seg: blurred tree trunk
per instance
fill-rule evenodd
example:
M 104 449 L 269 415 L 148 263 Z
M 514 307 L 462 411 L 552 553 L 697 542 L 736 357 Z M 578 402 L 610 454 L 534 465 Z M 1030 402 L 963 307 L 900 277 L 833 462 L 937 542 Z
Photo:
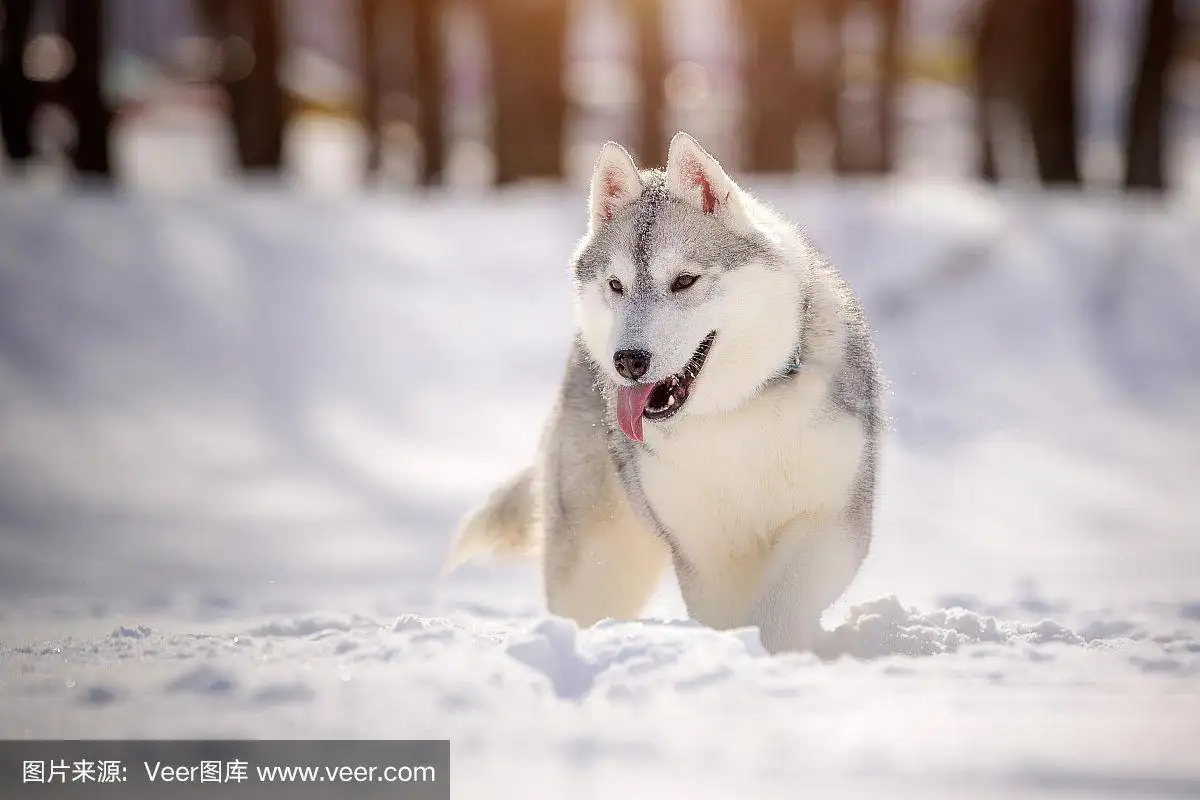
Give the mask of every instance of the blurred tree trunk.
M 24 53 L 28 40 L 35 0 L 3 0 L 0 4 L 4 17 L 0 41 L 0 133 L 3 137 L 6 154 L 13 165 L 19 168 L 25 165 L 33 155 L 31 132 L 32 117 L 36 107 L 38 91 L 37 85 L 26 76 L 23 66 Z
M 994 184 L 1000 178 L 996 160 L 997 128 L 993 114 L 996 105 L 1004 96 L 1016 101 L 1016 92 L 1006 92 L 1013 84 L 1013 72 L 1021 69 L 1005 50 L 1005 45 L 1015 40 L 1019 26 L 1014 24 L 1013 3 L 985 0 L 981 9 L 973 44 L 974 79 L 974 124 L 979 154 L 978 173 L 983 180 Z M 1024 94 L 1020 93 L 1020 104 L 1024 104 Z
M 287 113 L 285 96 L 280 80 L 282 21 L 278 0 L 199 0 L 203 18 L 218 38 L 226 40 L 236 36 L 246 40 L 254 53 L 248 71 L 239 64 L 227 65 L 233 72 L 225 72 L 220 79 L 229 100 L 239 163 L 244 171 L 280 173 L 283 165 L 283 142 Z M 227 55 L 238 55 L 225 49 Z
M 827 2 L 800 2 L 797 7 L 797 59 L 796 110 L 798 131 L 814 125 L 831 130 L 833 122 L 829 117 L 828 93 L 834 79 L 831 67 L 833 48 L 832 28 L 827 12 Z
M 445 161 L 445 54 L 441 26 L 444 4 L 439 0 L 359 0 L 358 37 L 361 57 L 362 113 L 368 139 L 367 173 L 377 175 L 382 166 L 383 88 L 382 42 L 403 52 L 405 57 L 398 70 L 412 82 L 415 111 L 413 119 L 422 152 L 418 180 L 424 186 L 439 184 L 443 180 Z
M 286 101 L 280 81 L 281 37 L 281 14 L 276 0 L 247 0 L 250 14 L 248 39 L 254 52 L 254 64 L 247 76 L 228 85 L 233 108 L 243 169 L 279 173 L 283 165 L 283 142 L 286 119 Z
M 564 84 L 566 36 L 569 7 L 567 0 L 483 0 L 482 5 L 490 52 L 493 107 L 492 140 L 496 164 L 495 185 L 507 185 L 523 178 L 547 178 L 560 180 L 564 177 L 563 156 L 567 107 Z
M 382 109 L 379 38 L 383 25 L 382 0 L 359 0 L 358 6 L 357 23 L 360 71 L 360 100 L 362 120 L 367 138 L 368 149 L 366 171 L 369 176 L 376 176 L 382 168 Z
M 420 183 L 426 186 L 442 183 L 445 164 L 445 99 L 444 95 L 445 57 L 441 33 L 441 19 L 442 5 L 440 0 L 413 0 L 412 23 L 417 104 L 417 128 L 422 152 Z
M 848 143 L 842 120 L 842 98 L 845 86 L 846 47 L 845 42 L 845 0 L 823 0 L 820 4 L 827 40 L 827 54 L 819 80 L 819 93 L 821 116 L 833 144 L 833 168 L 836 173 L 841 174 L 847 172 L 848 154 Z
M 633 17 L 636 45 L 636 63 L 640 86 L 640 104 L 639 127 L 635 151 L 638 162 L 645 166 L 661 166 L 665 164 L 669 142 L 665 129 L 664 118 L 666 109 L 665 84 L 668 63 L 665 45 L 663 0 L 628 0 Z
M 873 166 L 876 172 L 883 174 L 894 172 L 896 162 L 898 121 L 897 106 L 897 95 L 903 77 L 900 46 L 903 17 L 902 0 L 874 0 L 876 8 L 876 17 L 880 33 L 880 49 L 876 61 L 879 69 L 875 112 L 877 139 L 877 152 Z
M 1076 4 L 1074 0 L 1038 0 L 1026 20 L 1031 38 L 1036 44 L 1036 61 L 1040 78 L 1031 82 L 1032 94 L 1029 105 L 1030 125 L 1040 179 L 1046 184 L 1078 185 L 1080 181 L 1077 148 L 1076 59 L 1078 38 Z
M 1143 16 L 1143 31 L 1140 63 L 1127 113 L 1125 163 L 1125 185 L 1127 189 L 1150 189 L 1161 193 L 1167 188 L 1164 175 L 1165 119 L 1167 102 L 1166 89 L 1167 78 L 1180 32 L 1181 25 L 1174 2 L 1170 0 L 1150 0 Z
M 836 52 L 832 69 L 828 114 L 832 119 L 835 139 L 834 160 L 835 171 L 840 174 L 884 174 L 893 170 L 896 150 L 896 100 L 901 77 L 900 49 L 902 10 L 901 0 L 826 0 L 827 12 L 833 23 Z M 856 5 L 866 8 L 876 33 L 874 51 L 867 54 L 873 66 L 871 84 L 866 93 L 871 99 L 859 108 L 846 109 L 853 115 L 861 115 L 867 121 L 865 125 L 846 125 L 840 100 L 849 77 L 846 73 L 847 51 L 845 40 L 848 12 Z
M 748 141 L 746 163 L 747 169 L 757 172 L 793 172 L 796 167 L 796 136 L 799 124 L 797 105 L 800 85 L 794 51 L 794 37 L 797 7 L 794 0 L 739 0 L 744 56 L 743 82 L 745 89 L 745 130 Z
M 111 181 L 111 133 L 113 114 L 103 96 L 102 77 L 105 56 L 106 12 L 104 0 L 70 0 L 64 4 L 64 37 L 74 51 L 75 63 L 64 80 L 65 100 L 77 124 L 77 140 L 72 153 L 72 160 L 77 173 L 104 181 Z
M 1039 178 L 1043 184 L 1078 185 L 1080 181 L 1077 150 L 1076 60 L 1077 40 L 1075 0 L 987 0 L 983 5 L 975 40 L 976 129 L 981 154 L 980 173 L 985 180 L 994 181 L 1000 179 L 996 156 L 999 140 L 995 114 L 998 106 L 1008 106 L 1026 129 L 1034 151 Z

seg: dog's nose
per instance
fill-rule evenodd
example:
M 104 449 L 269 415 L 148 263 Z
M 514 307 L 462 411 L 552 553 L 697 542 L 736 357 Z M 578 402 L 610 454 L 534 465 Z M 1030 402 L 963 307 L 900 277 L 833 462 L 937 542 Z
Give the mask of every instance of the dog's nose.
M 651 354 L 643 350 L 621 350 L 614 353 L 614 362 L 617 372 L 623 377 L 629 380 L 640 379 L 648 370 L 651 359 Z

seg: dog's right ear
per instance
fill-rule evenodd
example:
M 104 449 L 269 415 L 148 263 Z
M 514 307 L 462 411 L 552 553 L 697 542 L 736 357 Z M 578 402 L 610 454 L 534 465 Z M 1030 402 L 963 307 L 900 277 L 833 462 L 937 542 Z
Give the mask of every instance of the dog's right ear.
M 626 150 L 615 142 L 609 141 L 603 147 L 598 158 L 591 181 L 589 212 L 589 230 L 595 230 L 599 225 L 611 220 L 614 215 L 637 200 L 643 188 L 640 176 L 634 160 Z

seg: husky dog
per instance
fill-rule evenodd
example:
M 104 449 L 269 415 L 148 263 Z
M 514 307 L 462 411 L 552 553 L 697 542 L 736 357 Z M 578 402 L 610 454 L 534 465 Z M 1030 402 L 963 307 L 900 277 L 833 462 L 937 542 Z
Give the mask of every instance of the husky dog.
M 880 444 L 886 425 L 881 405 L 884 386 L 868 324 L 847 284 L 801 232 L 738 186 L 696 140 L 681 131 L 671 142 L 665 170 L 640 171 L 624 148 L 610 141 L 602 149 L 591 180 L 588 228 L 570 261 L 578 332 L 536 462 L 500 487 L 462 523 L 446 563 L 447 570 L 478 553 L 509 554 L 541 552 L 548 611 L 586 626 L 605 618 L 636 618 L 670 562 L 691 618 L 718 629 L 757 625 L 764 648 L 773 653 L 812 649 L 821 633 L 820 616 L 848 587 L 869 549 Z

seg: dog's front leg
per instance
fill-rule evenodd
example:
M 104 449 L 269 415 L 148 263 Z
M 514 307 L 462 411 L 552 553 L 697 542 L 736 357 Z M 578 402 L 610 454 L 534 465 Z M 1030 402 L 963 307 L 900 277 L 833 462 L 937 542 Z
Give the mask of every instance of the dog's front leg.
M 823 525 L 797 519 L 786 527 L 765 567 L 759 592 L 751 609 L 747 624 L 759 626 L 763 647 L 772 654 L 791 651 L 805 651 L 813 649 L 821 633 L 820 620 L 822 613 L 842 595 L 854 577 L 865 555 L 869 532 L 864 525 L 840 520 Z
M 613 478 L 594 488 L 587 502 L 568 509 L 564 503 L 548 504 L 545 521 L 544 580 L 548 609 L 552 614 L 572 619 L 583 628 L 605 618 L 630 620 L 637 617 L 655 589 L 668 560 L 667 549 L 622 498 Z

